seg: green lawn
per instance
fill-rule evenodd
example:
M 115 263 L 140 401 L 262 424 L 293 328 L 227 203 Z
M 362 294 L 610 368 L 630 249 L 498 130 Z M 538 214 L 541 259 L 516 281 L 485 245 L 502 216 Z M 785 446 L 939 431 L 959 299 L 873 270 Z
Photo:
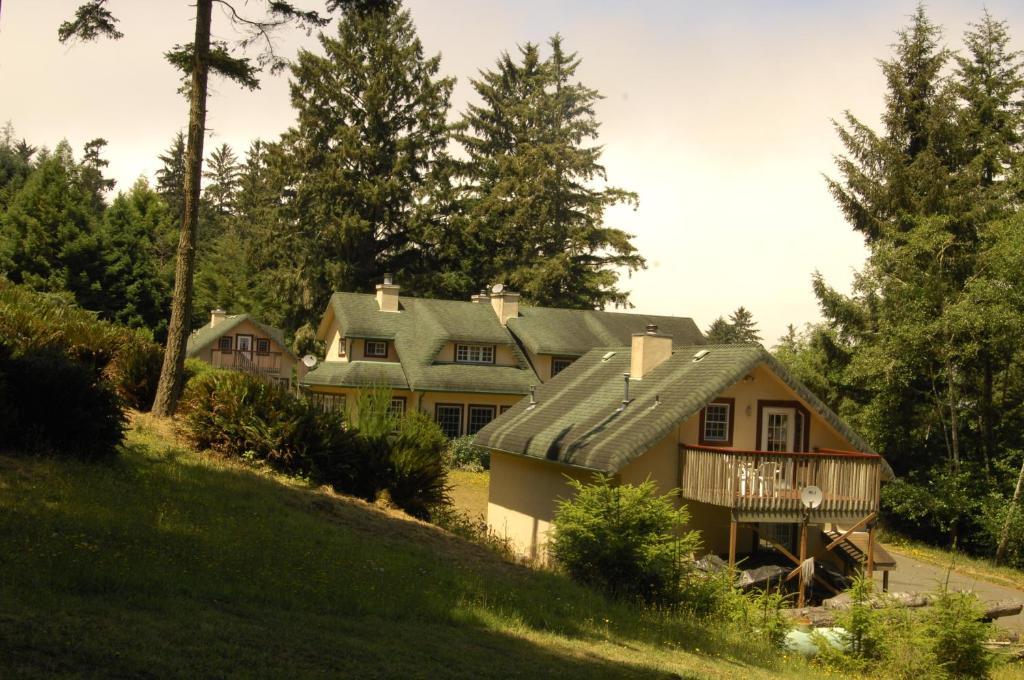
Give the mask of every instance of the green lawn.
M 504 562 L 490 552 L 424 523 L 294 481 L 254 471 L 169 445 L 161 422 L 137 417 L 122 457 L 108 464 L 86 464 L 40 459 L 0 458 L 0 677 L 207 677 L 214 676 L 408 678 L 550 677 L 569 678 L 622 677 L 809 677 L 803 662 L 786 660 L 750 641 L 680 620 L 662 622 L 609 603 L 560 577 Z
M 489 472 L 485 471 L 479 472 L 473 472 L 461 470 L 453 470 L 448 477 L 452 488 L 451 492 L 453 505 L 471 518 L 486 517 L 488 498 Z

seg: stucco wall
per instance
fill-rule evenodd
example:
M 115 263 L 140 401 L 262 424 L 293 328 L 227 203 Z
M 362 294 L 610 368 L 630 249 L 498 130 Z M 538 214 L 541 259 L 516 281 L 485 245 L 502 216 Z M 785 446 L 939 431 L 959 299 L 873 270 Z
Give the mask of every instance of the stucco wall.
M 507 345 L 495 345 L 495 365 L 504 366 L 518 366 L 518 361 L 516 356 L 511 347 Z M 488 343 L 459 343 L 449 342 L 444 344 L 435 358 L 435 361 L 451 363 L 455 362 L 455 348 L 457 344 L 490 344 Z
M 545 546 L 558 499 L 571 497 L 572 492 L 566 481 L 565 475 L 588 482 L 593 473 L 565 466 L 494 452 L 491 456 L 491 482 L 489 489 L 487 520 L 489 528 L 498 535 L 509 539 L 518 553 L 529 558 L 545 561 L 548 557 Z M 502 481 L 494 484 L 495 478 Z

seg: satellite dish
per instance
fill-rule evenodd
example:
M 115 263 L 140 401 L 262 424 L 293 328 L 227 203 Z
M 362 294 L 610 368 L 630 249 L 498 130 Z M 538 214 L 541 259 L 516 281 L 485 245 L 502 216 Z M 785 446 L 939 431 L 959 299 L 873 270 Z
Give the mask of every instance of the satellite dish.
M 313 368 L 317 363 L 317 357 L 311 354 L 308 354 L 303 357 L 301 361 L 308 368 Z
M 504 285 L 500 283 L 497 283 L 492 286 L 491 291 L 494 294 L 501 294 L 504 290 Z
M 808 509 L 815 509 L 821 504 L 823 497 L 822 490 L 817 486 L 810 485 L 803 488 L 800 493 L 800 499 L 804 507 Z

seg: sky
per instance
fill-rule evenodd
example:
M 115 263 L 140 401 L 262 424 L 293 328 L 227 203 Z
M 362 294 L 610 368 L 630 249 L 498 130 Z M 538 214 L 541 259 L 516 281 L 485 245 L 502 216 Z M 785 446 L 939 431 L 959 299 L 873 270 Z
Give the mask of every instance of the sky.
M 577 77 L 605 95 L 596 108 L 609 183 L 638 192 L 640 208 L 612 208 L 606 222 L 630 232 L 649 266 L 621 281 L 638 313 L 691 316 L 702 329 L 742 304 L 753 312 L 766 345 L 771 347 L 791 323 L 798 327 L 821 320 L 810 282 L 814 271 L 845 292 L 867 255 L 861 238 L 848 226 L 827 190 L 824 176 L 834 174 L 833 156 L 842 151 L 830 121 L 848 110 L 877 128 L 885 85 L 876 60 L 889 57 L 896 30 L 905 25 L 916 3 L 912 0 L 726 2 L 574 0 L 406 0 L 427 53 L 442 55 L 442 73 L 459 79 L 453 97 L 453 118 L 474 99 L 469 79 L 524 41 L 541 42 L 558 32 L 582 60 Z M 76 150 L 95 136 L 108 139 L 109 174 L 126 190 L 139 176 L 154 177 L 159 155 L 187 122 L 187 103 L 176 91 L 180 80 L 161 55 L 175 44 L 191 41 L 193 8 L 187 0 L 108 0 L 125 38 L 115 43 L 60 45 L 55 37 L 58 25 L 73 14 L 76 0 L 3 0 L 0 19 L 0 123 L 10 120 L 20 138 L 49 147 L 66 138 Z M 226 142 L 241 153 L 255 138 L 273 139 L 294 122 L 286 75 L 266 76 L 259 91 L 240 90 L 228 82 L 211 80 L 206 149 Z M 948 46 L 960 50 L 962 32 L 987 9 L 994 17 L 1008 21 L 1016 48 L 1024 47 L 1024 2 L 928 2 L 930 18 L 944 27 Z M 278 36 L 278 53 L 291 58 L 299 48 L 319 51 L 316 37 L 291 28 Z M 214 9 L 214 37 L 232 38 L 226 17 Z M 318 0 L 297 0 L 302 7 L 323 8 Z

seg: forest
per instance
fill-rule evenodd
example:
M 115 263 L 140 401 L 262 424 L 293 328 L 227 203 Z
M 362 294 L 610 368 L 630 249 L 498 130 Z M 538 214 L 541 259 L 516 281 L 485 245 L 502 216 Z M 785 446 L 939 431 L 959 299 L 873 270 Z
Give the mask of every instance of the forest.
M 410 15 L 398 2 L 341 4 L 336 23 L 322 28 L 317 51 L 301 50 L 287 66 L 295 122 L 274 139 L 255 140 L 244 150 L 219 145 L 204 156 L 190 327 L 201 325 L 212 307 L 248 312 L 285 329 L 298 352 L 316 351 L 312 333 L 333 290 L 370 291 L 386 272 L 394 274 L 405 295 L 466 299 L 483 285 L 500 280 L 521 293 L 526 304 L 582 308 L 629 306 L 629 295 L 619 278 L 647 264 L 627 233 L 604 222 L 607 207 L 638 204 L 636 193 L 606 184 L 595 108 L 602 95 L 577 80 L 579 57 L 558 34 L 543 45 L 525 43 L 502 53 L 470 79 L 475 102 L 456 112 L 450 103 L 455 79 L 444 74 L 440 55 L 426 55 Z M 1024 565 L 1024 518 L 1019 508 L 1024 480 L 1024 222 L 1019 209 L 1024 189 L 1024 73 L 1007 24 L 985 12 L 954 47 L 921 6 L 898 32 L 892 51 L 879 62 L 885 81 L 881 127 L 876 129 L 850 112 L 836 112 L 835 131 L 844 149 L 822 181 L 853 230 L 862 235 L 870 253 L 848 295 L 818 276 L 811 281 L 824 321 L 794 325 L 773 347 L 777 356 L 891 462 L 898 479 L 882 487 L 886 526 L 918 539 Z M 102 317 L 166 340 L 180 231 L 186 213 L 187 133 L 170 134 L 155 178 L 119 188 L 106 176 L 105 139 L 96 138 L 77 151 L 61 140 L 22 140 L 13 120 L 0 131 L 0 272 L 13 282 L 72 300 Z M 751 312 L 742 307 L 707 329 L 712 342 L 760 341 Z

